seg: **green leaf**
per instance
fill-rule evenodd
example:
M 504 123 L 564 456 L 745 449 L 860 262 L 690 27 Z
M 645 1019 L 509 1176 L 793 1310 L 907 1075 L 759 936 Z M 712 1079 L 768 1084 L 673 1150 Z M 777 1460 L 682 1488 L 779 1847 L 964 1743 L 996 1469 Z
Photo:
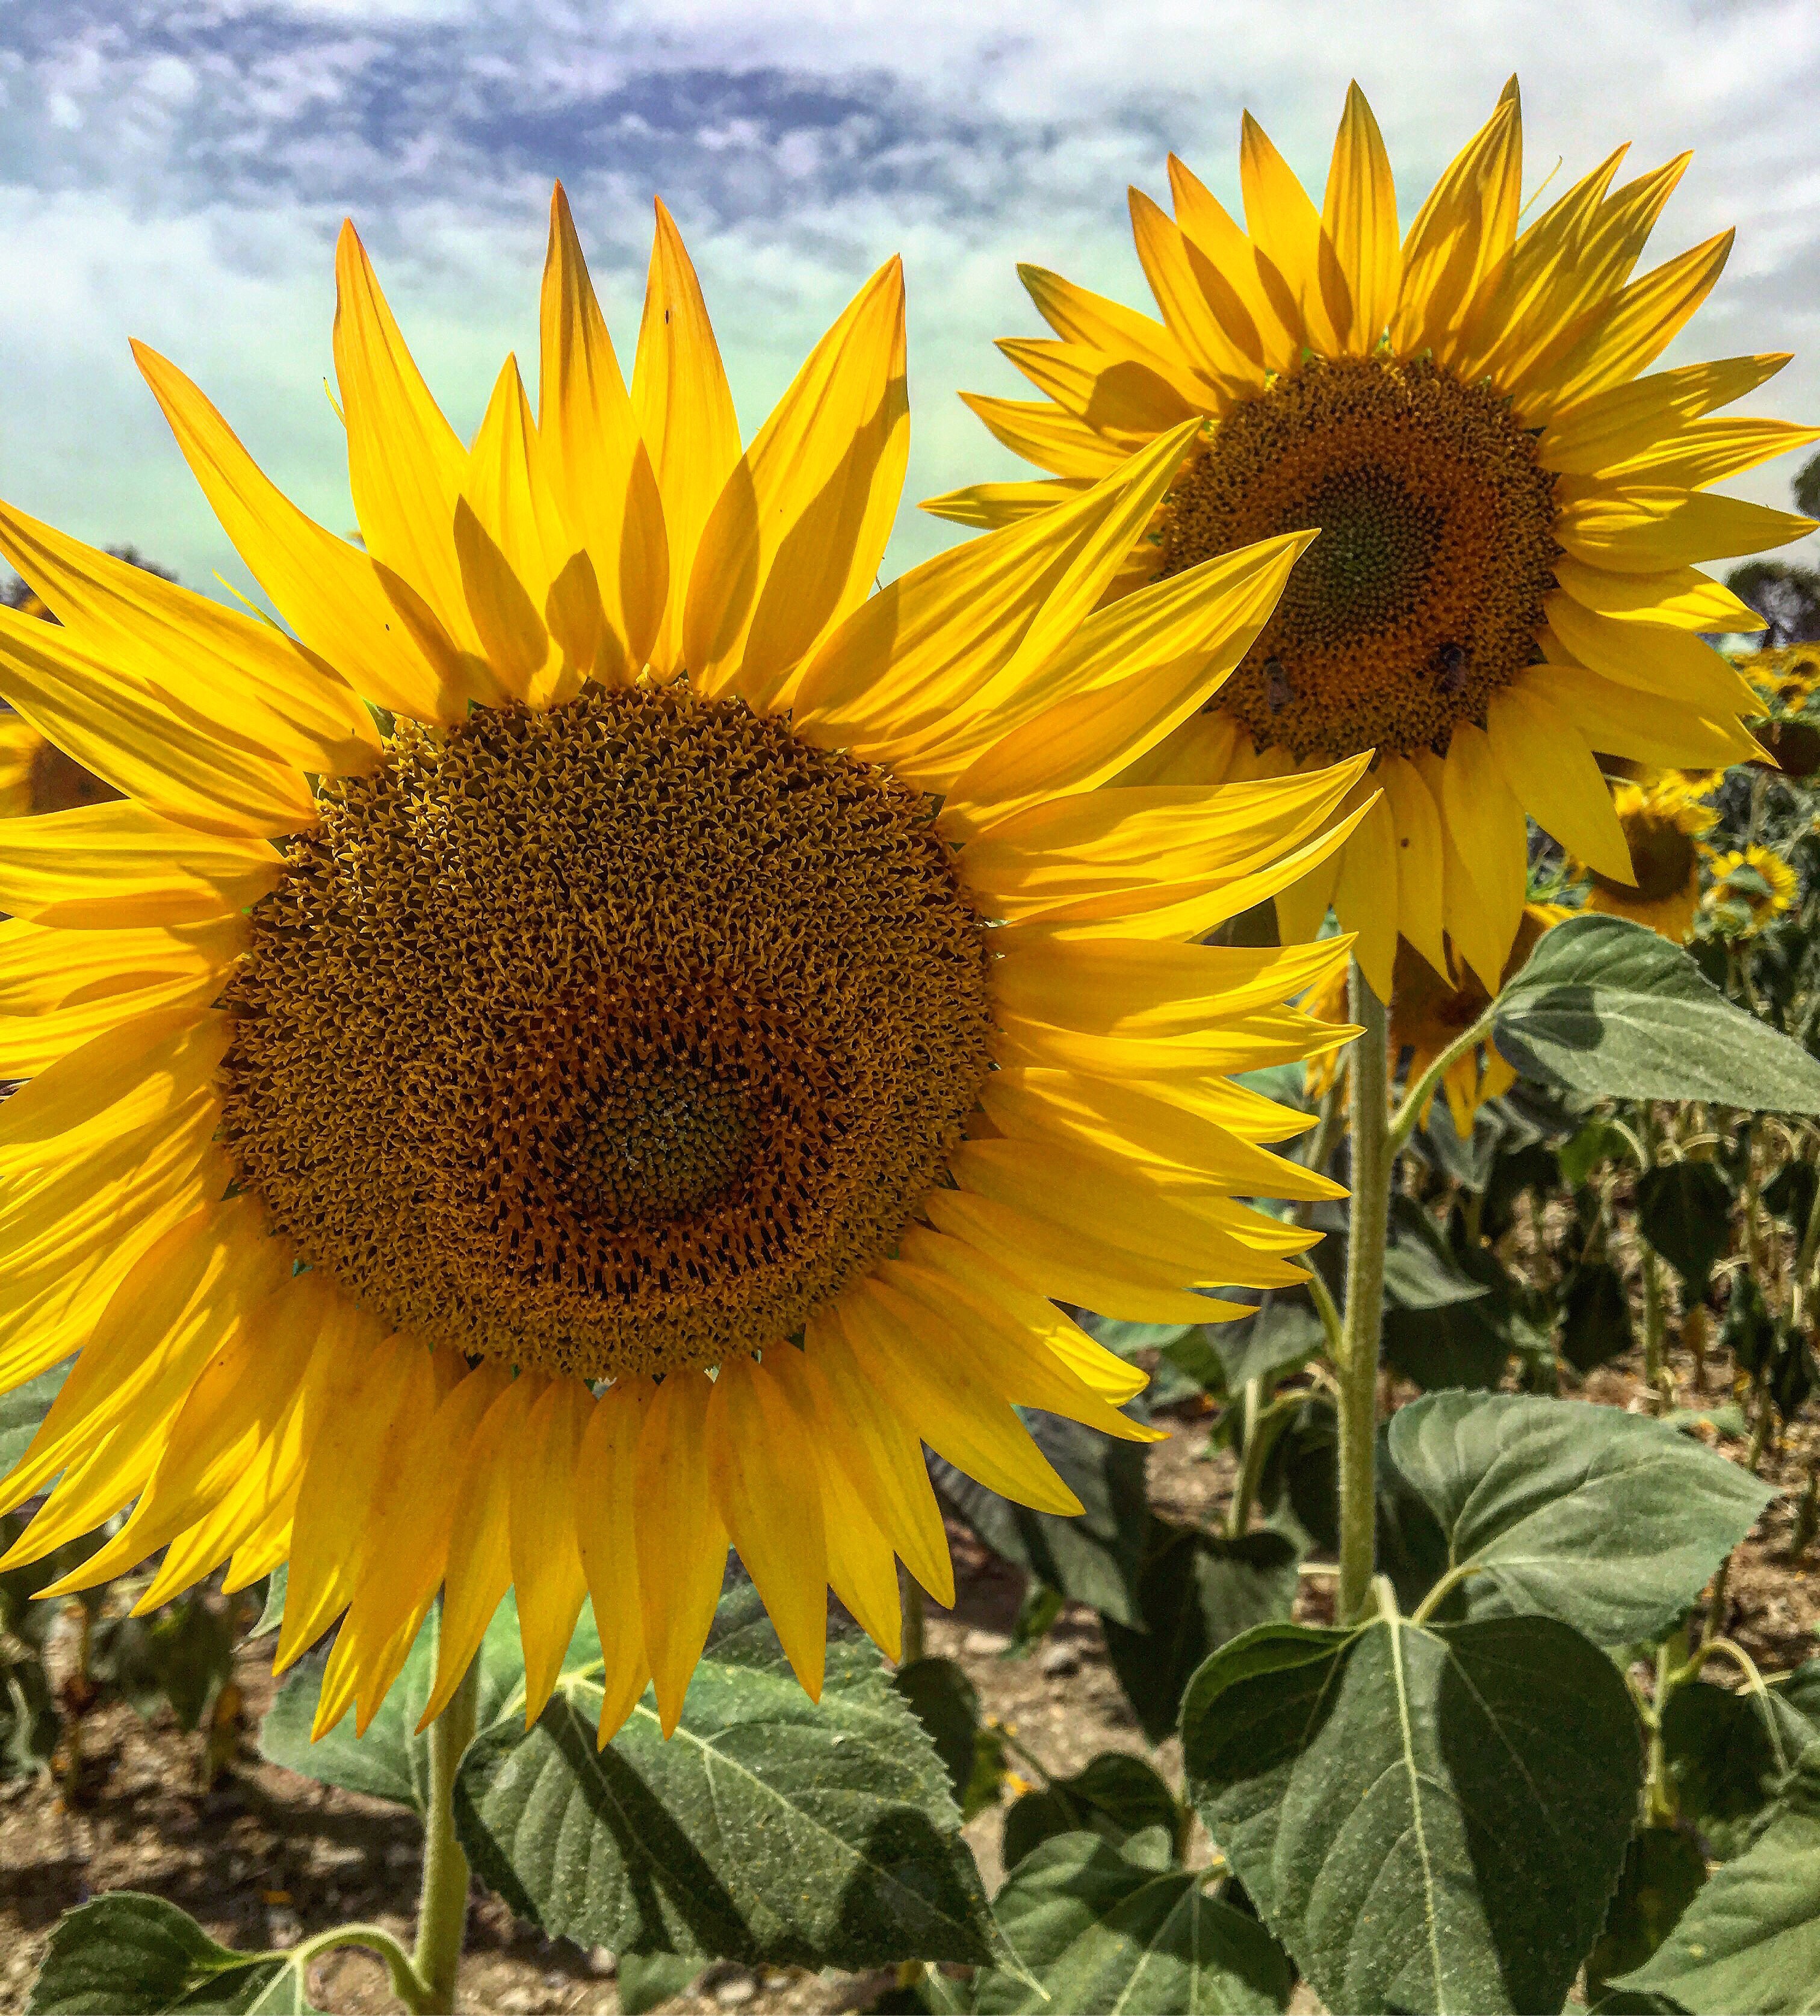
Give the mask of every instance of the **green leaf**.
M 362 1737 L 355 1737 L 351 1714 L 315 1744 L 309 1740 L 327 1657 L 326 1649 L 308 1654 L 288 1674 L 261 1727 L 258 1747 L 265 1759 L 320 1782 L 408 1805 L 421 1815 L 426 1809 L 430 1773 L 428 1735 L 414 1733 L 433 1687 L 441 1612 L 433 1607 L 419 1631 L 401 1672 Z M 522 1697 L 523 1672 L 515 1599 L 509 1593 L 489 1625 L 478 1654 L 480 1668 L 478 1726 L 484 1729 Z M 586 1611 L 570 1658 L 599 1656 Z
M 1806 1749 L 1791 1776 L 1775 1816 L 1749 1850 L 1716 1870 L 1647 1964 L 1620 1978 L 1620 1987 L 1667 1996 L 1694 2016 L 1730 2016 L 1745 2010 L 1764 2016 L 1790 2016 L 1815 2009 L 1820 1977 L 1820 1741 Z
M 977 1691 L 962 1667 L 947 1659 L 924 1657 L 897 1669 L 890 1683 L 910 1705 L 948 1772 L 951 1792 L 965 1820 L 997 1802 L 1004 1766 L 1003 1745 L 998 1734 L 982 1723 Z
M 1145 1445 L 1122 1441 L 1034 1409 L 1024 1415 L 1031 1437 L 1082 1502 L 1082 1514 L 1066 1517 L 1036 1512 L 1006 1500 L 937 1456 L 929 1458 L 930 1473 L 942 1496 L 991 1550 L 1069 1597 L 1124 1622 L 1136 1618 L 1136 1582 L 1148 1528 Z
M 1001 1955 L 941 1756 L 867 1643 L 843 1633 L 829 1641 L 825 1686 L 818 1706 L 803 1694 L 749 1584 L 726 1595 L 674 1737 L 664 1742 L 649 1694 L 604 1751 L 595 1742 L 601 1698 L 597 1664 L 571 1666 L 529 1734 L 517 1719 L 500 1719 L 478 1737 L 464 1759 L 455 1791 L 458 1833 L 477 1872 L 519 1913 L 549 1933 L 622 1953 L 667 1952 L 761 1963 L 860 1969 L 908 1957 L 985 1965 Z
M 1593 1118 L 1585 1121 L 1559 1150 L 1559 1160 L 1562 1181 L 1569 1190 L 1577 1190 L 1588 1179 L 1595 1168 L 1602 1161 L 1623 1162 L 1634 1153 L 1630 1139 L 1619 1127 L 1607 1118 Z
M 1820 1193 L 1820 1173 L 1812 1162 L 1802 1158 L 1789 1161 L 1763 1186 L 1760 1201 L 1771 1214 L 1790 1224 L 1798 1236 L 1804 1230 L 1813 1210 L 1817 1193 Z
M 698 1957 L 685 1957 L 671 1954 L 637 1955 L 630 1953 L 617 1956 L 616 1978 L 617 2006 L 621 2016 L 642 2016 L 663 2003 L 685 1993 L 703 1970 L 703 1962 Z
M 1674 1689 L 1663 1713 L 1662 1740 L 1682 1818 L 1700 1831 L 1715 1857 L 1725 1859 L 1744 1851 L 1761 1815 L 1772 1804 L 1791 1769 L 1809 1744 L 1820 1737 L 1820 1661 L 1812 1661 L 1764 1692 L 1733 1690 L 1701 1679 Z
M 1043 1842 L 1059 1834 L 1085 1831 L 1118 1846 L 1148 1830 L 1160 1827 L 1173 1848 L 1179 1836 L 1183 1811 L 1157 1772 L 1140 1758 L 1116 1751 L 1098 1755 L 1076 1776 L 1057 1780 L 1019 1798 L 1007 1813 L 1002 1839 L 1002 1861 L 1009 1871 Z
M 1498 995 L 1493 1026 L 1494 1042 L 1509 1063 L 1523 1075 L 1584 1093 L 1640 1100 L 1703 1101 L 1744 1110 L 1820 1114 L 1820 1061 L 1713 988 L 1685 952 L 1640 923 L 1599 913 L 1581 913 L 1543 934 L 1526 966 Z
M 1638 1227 L 1646 1242 L 1678 1271 L 1693 1300 L 1702 1298 L 1713 1266 L 1730 1247 L 1732 1194 L 1722 1174 L 1712 1162 L 1684 1161 L 1648 1169 L 1638 1183 L 1636 1195 Z
M 1656 1949 L 1706 1881 L 1707 1866 L 1698 1845 L 1689 1834 L 1676 1828 L 1653 1826 L 1641 1829 L 1629 1843 L 1620 1881 L 1607 1911 L 1605 1926 L 1587 1962 L 1587 1994 L 1589 2003 L 1599 2003 L 1613 1978 L 1641 1967 Z
M 1287 2006 L 1292 1972 L 1282 1952 L 1256 1920 L 1205 1892 L 1207 1874 L 1156 1863 L 1088 1834 L 1074 1834 L 1047 1841 L 1024 1860 L 994 1900 L 999 1924 L 1034 1982 L 995 1971 L 977 1983 L 973 2007 L 984 2016 L 1023 2016 L 1023 2013 L 1128 2010 L 1157 2016 L 1192 2011 L 1198 2016 L 1266 2016 Z
M 1149 1741 L 1160 1743 L 1174 1731 L 1184 1690 L 1210 1651 L 1257 1623 L 1289 1615 L 1296 1595 L 1297 1550 L 1280 1533 L 1258 1530 L 1236 1540 L 1156 1520 L 1149 1554 L 1138 1581 L 1139 1629 L 1102 1618 L 1102 1628 L 1110 1661 Z
M 106 1895 L 65 1915 L 55 1928 L 27 2003 L 27 2016 L 159 2016 L 177 2009 L 250 2016 L 250 2012 L 287 2012 L 287 2016 L 318 2016 L 304 1990 L 302 1966 L 283 1957 L 243 1954 L 217 1945 L 186 1913 L 156 1897 L 124 1891 Z
M 1420 1627 L 1393 1615 L 1347 1632 L 1277 1624 L 1261 1628 L 1216 1653 L 1191 1685 L 1182 1712 L 1189 1794 L 1268 1924 L 1329 2008 L 1353 2012 L 1557 2011 L 1599 1929 L 1620 1869 L 1643 1770 L 1640 1729 L 1624 1679 L 1607 1656 L 1566 1625 L 1536 1616 Z
M 1520 1395 L 1425 1395 L 1393 1417 L 1386 1441 L 1389 1463 L 1432 1510 L 1448 1540 L 1449 1568 L 1469 1571 L 1462 1593 L 1468 1615 L 1485 1617 L 1533 1611 L 1562 1619 L 1604 1646 L 1656 1639 L 1672 1628 L 1723 1560 L 1753 1524 L 1772 1493 L 1753 1475 L 1665 1424 L 1589 1403 Z
M 1223 1366 L 1225 1390 L 1236 1394 L 1254 1377 L 1271 1384 L 1325 1350 L 1325 1328 L 1304 1291 L 1267 1293 L 1256 1315 L 1208 1327 L 1204 1334 Z
M 33 1775 L 49 1762 L 55 1750 L 61 1723 L 43 1661 L 34 1648 L 28 1648 L 24 1657 L 13 1658 L 0 1653 L 0 1780 Z
M 288 1563 L 280 1563 L 268 1578 L 264 1601 L 259 1618 L 246 1636 L 254 1640 L 277 1631 L 282 1626 L 288 1582 Z
M 0 1395 L 0 1476 L 10 1471 L 26 1452 L 43 1419 L 60 1390 L 74 1361 L 72 1358 L 53 1366 L 8 1393 Z
M 1563 1319 L 1560 1347 L 1563 1357 L 1584 1375 L 1627 1354 L 1634 1341 L 1628 1295 L 1621 1275 L 1609 1262 L 1581 1262 L 1571 1269 L 1560 1287 Z

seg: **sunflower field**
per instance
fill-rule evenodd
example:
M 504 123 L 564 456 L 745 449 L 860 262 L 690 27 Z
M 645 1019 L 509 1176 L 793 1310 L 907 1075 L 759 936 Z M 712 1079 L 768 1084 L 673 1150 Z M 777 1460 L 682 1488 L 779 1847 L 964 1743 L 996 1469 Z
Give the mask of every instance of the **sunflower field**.
M 1815 524 L 1714 488 L 1820 435 L 1732 412 L 1786 357 L 1657 365 L 1721 275 L 1731 235 L 1644 261 L 1686 157 L 1620 182 L 1621 149 L 1556 192 L 1526 185 L 1515 81 L 1430 191 L 1412 204 L 1356 85 L 1317 195 L 1246 115 L 1240 221 L 1173 155 L 1169 208 L 1132 192 L 1141 306 L 1022 268 L 1046 335 L 999 344 L 1037 396 L 967 403 L 1037 473 L 930 499 L 962 537 L 881 585 L 908 452 L 904 269 L 872 275 L 748 439 L 684 239 L 660 203 L 630 374 L 615 351 L 562 185 L 552 196 L 534 389 L 509 357 L 471 441 L 444 417 L 351 223 L 336 246 L 333 389 L 358 530 L 332 531 L 286 498 L 177 364 L 134 346 L 178 451 L 271 608 L 237 607 L 0 503 L 0 2007 L 27 2012 L 636 2010 L 1794 2013 L 1820 1994 L 1820 653 L 1770 552 Z

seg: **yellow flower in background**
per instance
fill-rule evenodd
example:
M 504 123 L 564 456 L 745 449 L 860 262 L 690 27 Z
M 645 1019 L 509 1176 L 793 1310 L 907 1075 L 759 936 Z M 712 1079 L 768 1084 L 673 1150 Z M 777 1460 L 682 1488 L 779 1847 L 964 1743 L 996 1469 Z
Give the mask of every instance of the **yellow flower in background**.
M 1820 645 L 1807 643 L 1756 653 L 1735 661 L 1740 671 L 1752 685 L 1793 713 L 1800 711 L 1820 686 Z
M 744 448 L 694 271 L 661 207 L 635 370 L 628 393 L 559 189 L 542 291 L 539 412 L 509 359 L 471 447 L 455 437 L 416 370 L 351 226 L 338 248 L 335 355 L 361 545 L 336 538 L 287 502 L 194 385 L 149 351 L 139 361 L 210 502 L 296 638 L 0 509 L 0 542 L 63 626 L 0 614 L 0 693 L 127 797 L 1 827 L 0 1076 L 31 1079 L 0 1111 L 0 1387 L 81 1354 L 0 1504 L 56 1487 L 9 1559 L 28 1561 L 133 1504 L 125 1526 L 59 1590 L 95 1585 L 164 1548 L 143 1608 L 226 1563 L 232 1588 L 290 1561 L 281 1665 L 341 1617 L 317 1726 L 369 1722 L 441 1587 L 440 1709 L 507 1587 L 516 1586 L 534 1716 L 589 1597 L 605 1648 L 603 1741 L 653 1680 L 662 1726 L 673 1728 L 736 1546 L 811 1693 L 821 1685 L 827 1587 L 894 1654 L 899 1560 L 944 1604 L 952 1575 L 923 1444 L 1009 1496 L 1057 1514 L 1080 1509 L 1013 1411 L 1023 1403 L 1143 1439 L 1119 1407 L 1143 1382 L 1054 1306 L 1170 1323 L 1242 1313 L 1194 1290 L 1295 1280 L 1305 1234 L 1238 1201 L 1338 1193 L 1267 1150 L 1302 1123 L 1229 1078 L 1346 1039 L 1285 1003 L 1344 963 L 1347 945 L 1218 950 L 1192 941 L 1318 863 L 1364 765 L 1232 788 L 1100 788 L 1198 708 L 1253 643 L 1305 540 L 1277 538 L 1100 607 L 1189 442 L 1181 428 L 1053 513 L 942 556 L 870 595 L 900 493 L 908 433 L 901 282 L 895 261 L 866 285 Z
M 1791 866 L 1766 847 L 1753 841 L 1743 849 L 1717 855 L 1711 860 L 1710 881 L 1703 905 L 1717 917 L 1725 936 L 1750 938 L 1793 906 L 1798 894 L 1798 877 Z
M 1491 1002 L 1491 995 L 1471 971 L 1456 961 L 1457 984 L 1444 978 L 1405 940 L 1398 947 L 1390 1003 L 1388 1043 L 1393 1077 L 1398 1059 L 1408 1053 L 1407 1076 L 1412 1085 L 1443 1052 L 1473 1028 Z M 1456 1133 L 1469 1139 L 1478 1107 L 1509 1089 L 1516 1072 L 1489 1043 L 1483 1043 L 1455 1061 L 1441 1079 Z M 1563 907 L 1526 904 L 1500 985 L 1522 969 L 1544 932 L 1574 913 Z M 1342 972 L 1324 981 L 1301 1003 L 1306 1012 L 1322 1019 L 1343 1023 L 1347 1011 L 1345 976 Z M 1330 1087 L 1337 1067 L 1336 1053 L 1327 1053 L 1311 1060 L 1305 1072 L 1308 1090 L 1318 1098 Z M 1425 1107 L 1420 1121 L 1426 1126 L 1429 1111 Z
M 1133 229 L 1161 322 L 1033 267 L 1022 276 L 1056 340 L 1000 344 L 1043 396 L 1034 402 L 969 397 L 997 438 L 1053 475 L 1044 481 L 980 486 L 931 502 L 939 515 L 987 527 L 1058 507 L 1185 421 L 1203 423 L 1153 521 L 1132 546 L 1120 586 L 1168 577 L 1225 547 L 1311 525 L 1322 530 L 1236 676 L 1139 773 L 1153 783 L 1283 776 L 1376 749 L 1379 761 L 1358 789 L 1383 791 L 1343 852 L 1277 902 L 1285 938 L 1311 936 L 1332 902 L 1379 995 L 1390 990 L 1399 932 L 1441 973 L 1448 938 L 1488 986 L 1503 971 L 1525 903 L 1526 814 L 1603 875 L 1622 882 L 1629 860 L 1594 752 L 1661 765 L 1719 766 L 1755 752 L 1739 720 L 1754 709 L 1749 687 L 1696 633 L 1761 629 L 1761 619 L 1693 563 L 1775 546 L 1810 529 L 1809 520 L 1710 493 L 1709 487 L 1816 436 L 1782 422 L 1710 417 L 1787 361 L 1770 355 L 1646 373 L 1716 282 L 1732 241 L 1728 232 L 1634 279 L 1640 254 L 1688 157 L 1613 188 L 1621 148 L 1522 228 L 1521 121 L 1515 83 L 1401 234 L 1390 163 L 1364 95 L 1351 89 L 1318 211 L 1253 120 L 1245 117 L 1239 159 L 1246 229 L 1173 157 L 1174 218 L 1134 190 Z
M 1712 852 L 1703 840 L 1717 821 L 1715 808 L 1703 802 L 1699 781 L 1662 779 L 1647 783 L 1620 783 L 1613 792 L 1614 807 L 1630 853 L 1633 880 L 1620 883 L 1578 862 L 1574 864 L 1591 880 L 1587 908 L 1637 920 L 1677 944 L 1691 937 L 1700 900 L 1702 862 Z

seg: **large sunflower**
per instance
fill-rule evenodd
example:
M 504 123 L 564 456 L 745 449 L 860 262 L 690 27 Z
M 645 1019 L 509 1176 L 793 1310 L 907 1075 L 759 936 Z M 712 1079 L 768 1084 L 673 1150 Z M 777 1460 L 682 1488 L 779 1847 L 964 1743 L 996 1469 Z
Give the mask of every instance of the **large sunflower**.
M 1593 752 L 1700 768 L 1755 753 L 1738 719 L 1753 710 L 1748 689 L 1696 633 L 1761 628 L 1761 619 L 1692 563 L 1771 547 L 1810 529 L 1808 520 L 1709 493 L 1708 486 L 1816 436 L 1779 422 L 1707 417 L 1765 380 L 1786 358 L 1752 356 L 1642 376 L 1714 284 L 1732 240 L 1727 232 L 1633 280 L 1631 273 L 1687 157 L 1613 189 L 1618 149 L 1522 229 L 1520 120 L 1515 82 L 1401 234 L 1389 159 L 1363 94 L 1350 90 L 1320 211 L 1248 114 L 1239 154 L 1247 234 L 1179 160 L 1170 159 L 1175 218 L 1131 192 L 1136 247 L 1164 318 L 1160 323 L 1034 267 L 1022 276 L 1057 339 L 999 346 L 1045 396 L 1035 401 L 969 398 L 997 438 L 1055 475 L 1047 481 L 981 486 L 931 502 L 937 513 L 988 527 L 1059 506 L 1186 421 L 1202 423 L 1153 523 L 1133 545 L 1121 586 L 1174 575 L 1225 548 L 1307 525 L 1323 531 L 1235 677 L 1143 773 L 1153 783 L 1281 776 L 1374 749 L 1379 800 L 1343 853 L 1277 901 L 1286 937 L 1308 937 L 1332 902 L 1379 994 L 1390 987 L 1398 931 L 1444 973 L 1444 934 L 1495 988 L 1523 910 L 1526 814 L 1601 873 L 1622 881 L 1630 863 Z
M 1264 1149 L 1297 1124 L 1225 1075 L 1343 1040 L 1283 1003 L 1324 975 L 1344 946 L 1212 950 L 1189 941 L 1318 861 L 1361 769 L 1225 788 L 1097 789 L 1203 703 L 1264 625 L 1304 536 L 1281 537 L 1099 608 L 1188 443 L 1183 428 L 1055 513 L 937 558 L 869 599 L 901 488 L 907 431 L 901 275 L 894 262 L 861 290 L 744 452 L 695 275 L 662 210 L 629 396 L 558 190 L 542 297 L 540 413 L 509 359 L 472 447 L 457 440 L 415 369 L 351 228 L 340 244 L 335 354 L 362 550 L 286 502 L 201 394 L 164 359 L 138 355 L 194 474 L 294 637 L 0 511 L 0 542 L 64 626 L 0 614 L 0 693 L 127 798 L 2 826 L 0 1076 L 31 1079 L 0 1111 L 0 1384 L 81 1355 L 0 1501 L 13 1507 L 62 1478 L 11 1558 L 34 1557 L 133 1504 L 128 1522 L 63 1588 L 94 1584 L 163 1548 L 148 1605 L 225 1562 L 234 1586 L 290 1561 L 281 1663 L 342 1617 L 318 1723 L 370 1719 L 440 1586 L 441 1707 L 506 1587 L 516 1583 L 534 1715 L 588 1596 L 606 1647 L 604 1741 L 653 1679 L 664 1727 L 674 1726 L 734 1546 L 811 1693 L 822 1676 L 826 1587 L 894 1652 L 901 1560 L 944 1603 L 952 1579 L 922 1442 L 1002 1492 L 1055 1513 L 1079 1510 L 1013 1410 L 1024 1403 L 1141 1438 L 1119 1407 L 1142 1382 L 1049 1298 L 1138 1319 L 1199 1320 L 1227 1312 L 1197 1287 L 1291 1280 L 1305 1235 L 1234 1200 L 1334 1193 Z

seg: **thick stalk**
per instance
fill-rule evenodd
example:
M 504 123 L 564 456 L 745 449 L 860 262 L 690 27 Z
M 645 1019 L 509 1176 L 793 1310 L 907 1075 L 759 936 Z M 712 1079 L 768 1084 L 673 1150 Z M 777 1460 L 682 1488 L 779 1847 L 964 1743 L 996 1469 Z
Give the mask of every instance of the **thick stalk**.
M 1658 1411 L 1674 1402 L 1673 1386 L 1666 1370 L 1665 1351 L 1666 1323 L 1660 1258 L 1646 1239 L 1640 1243 L 1645 1309 L 1645 1376 L 1653 1406 Z M 1659 1136 L 1653 1111 L 1646 1104 L 1640 1111 L 1638 1145 L 1643 1175 L 1647 1175 L 1656 1162 Z
M 1336 1368 L 1339 1383 L 1339 1494 L 1340 1575 L 1336 1615 L 1343 1624 L 1359 1617 L 1369 1601 L 1375 1561 L 1375 1452 L 1377 1377 L 1381 1341 L 1383 1287 L 1392 1159 L 1389 1121 L 1387 1014 L 1356 960 L 1350 973 L 1350 1014 L 1362 1031 L 1352 1049 L 1349 1067 L 1352 1190 L 1341 1357 Z
M 469 1884 L 469 1867 L 455 1834 L 453 1813 L 454 1787 L 459 1762 L 476 1732 L 480 1669 L 476 1660 L 430 1730 L 430 1784 L 425 1826 L 424 1860 L 413 1971 L 423 1985 L 423 1998 L 415 2007 L 419 2016 L 448 2016 L 453 2011 L 466 1923 Z
M 1645 1802 L 1647 1824 L 1662 1826 L 1672 1825 L 1677 1816 L 1678 1802 L 1668 1769 L 1662 1719 L 1675 1686 L 1688 1673 L 1688 1632 L 1683 1625 L 1664 1641 L 1658 1651 L 1656 1685 L 1650 1705 L 1644 1717 L 1648 1740 Z

